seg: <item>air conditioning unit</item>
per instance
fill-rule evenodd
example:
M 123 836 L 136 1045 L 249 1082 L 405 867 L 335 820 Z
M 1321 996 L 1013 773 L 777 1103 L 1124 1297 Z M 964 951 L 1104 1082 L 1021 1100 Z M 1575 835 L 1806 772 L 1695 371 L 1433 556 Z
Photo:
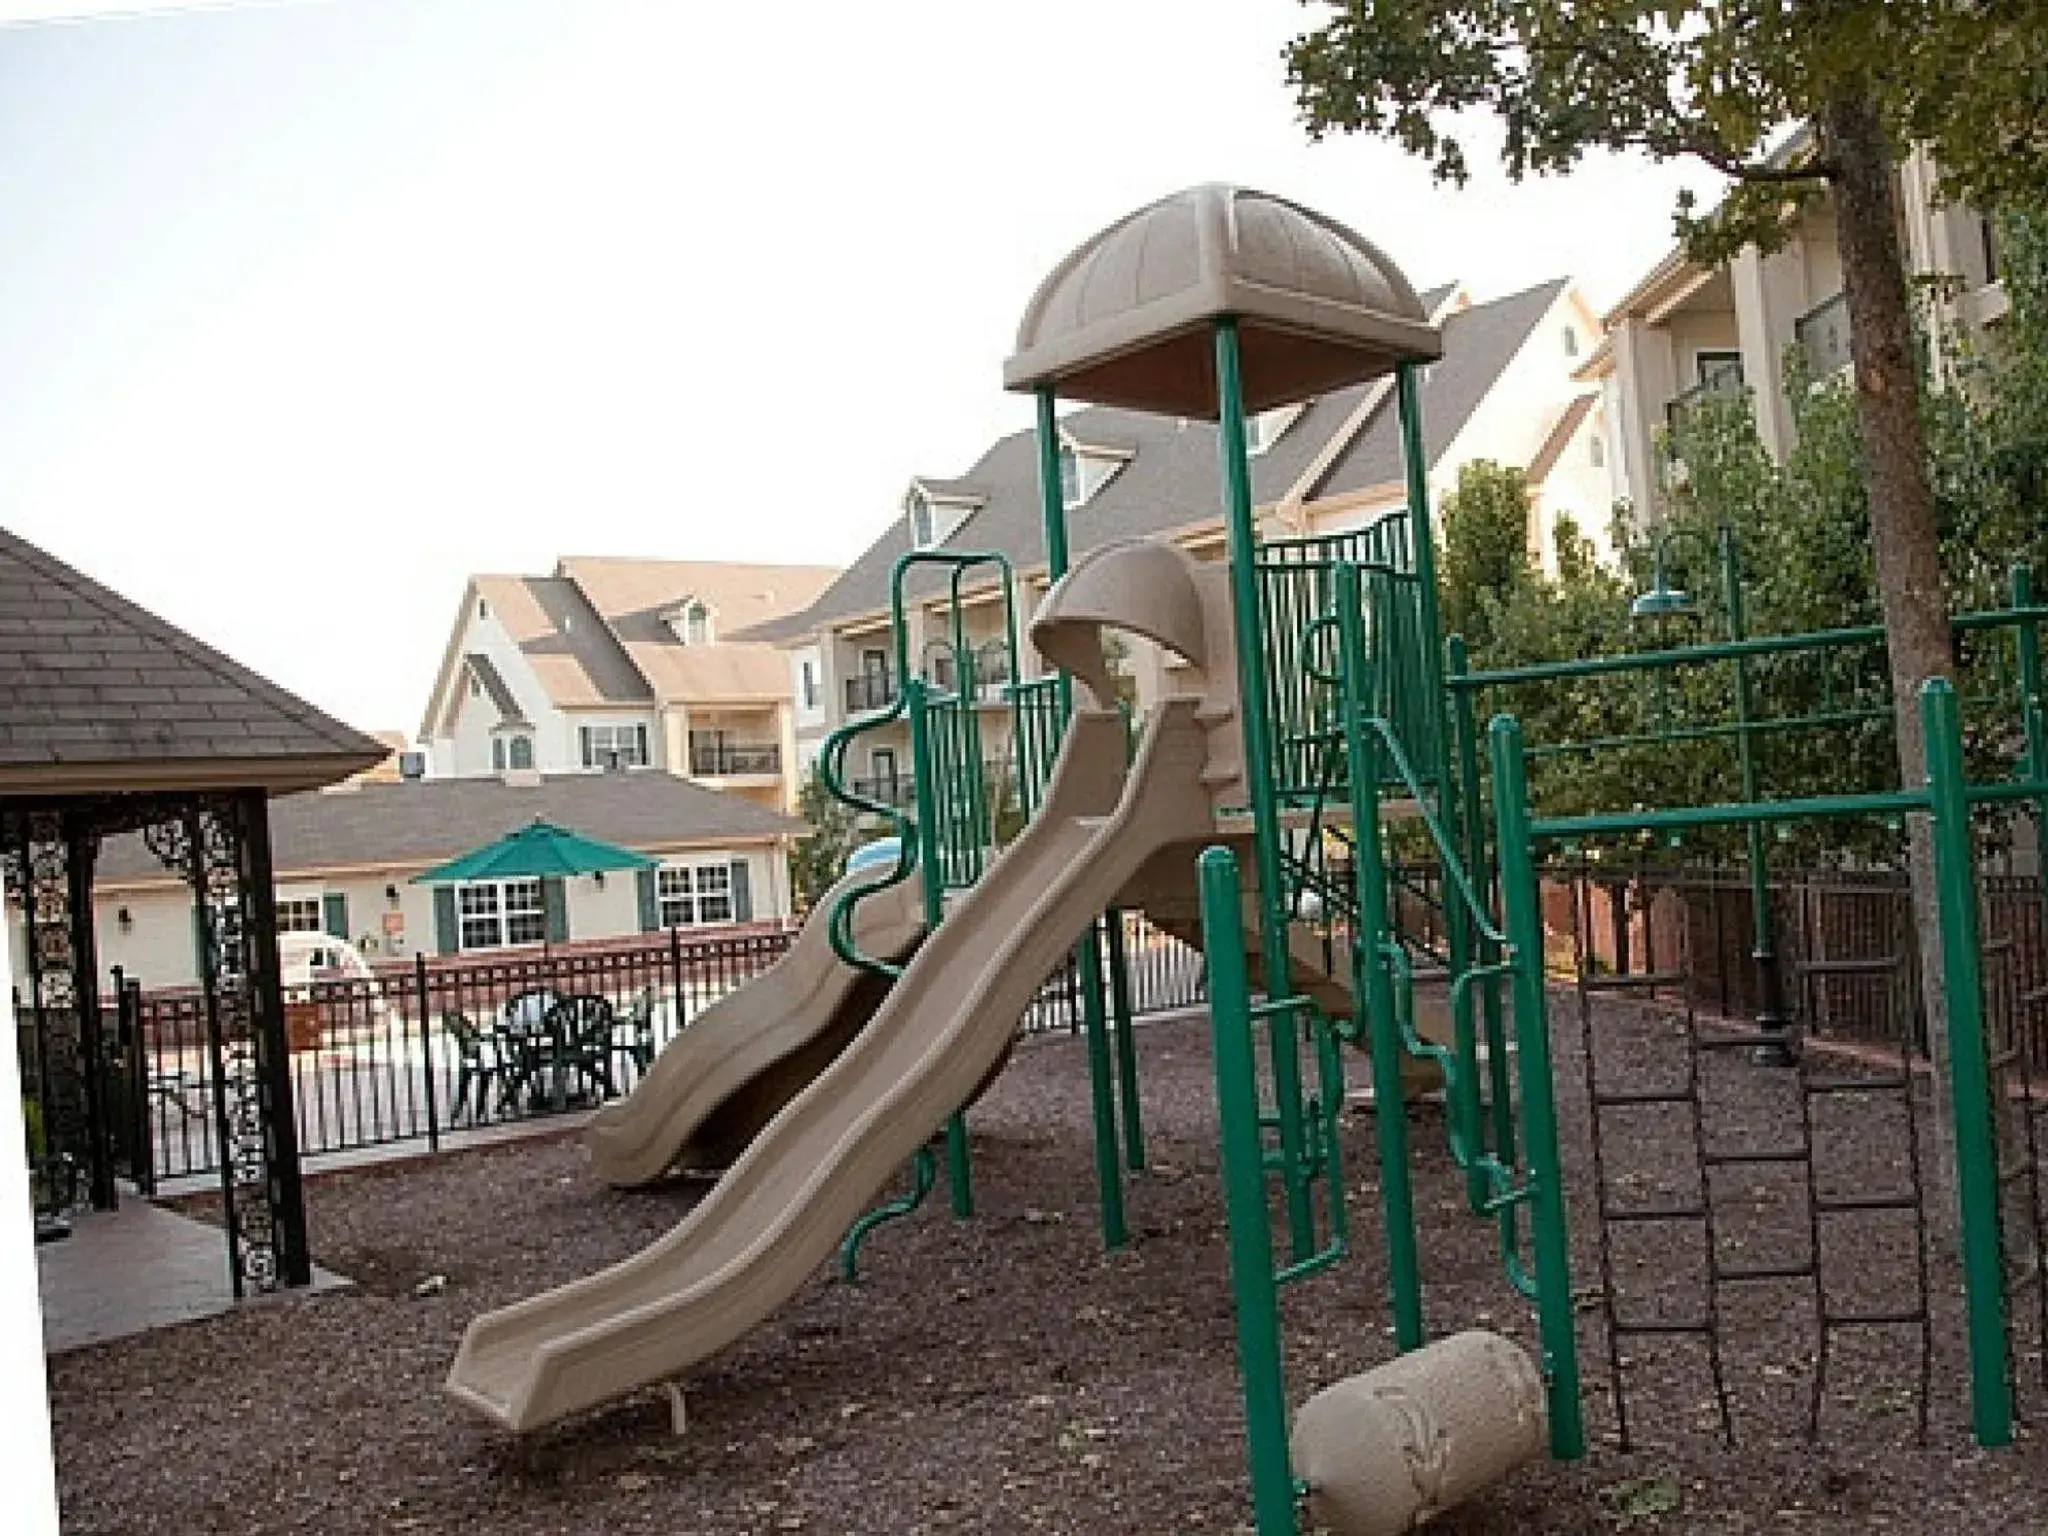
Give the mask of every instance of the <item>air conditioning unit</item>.
M 417 751 L 400 752 L 398 767 L 399 775 L 402 780 L 411 781 L 425 779 L 427 772 L 427 761 L 425 753 Z

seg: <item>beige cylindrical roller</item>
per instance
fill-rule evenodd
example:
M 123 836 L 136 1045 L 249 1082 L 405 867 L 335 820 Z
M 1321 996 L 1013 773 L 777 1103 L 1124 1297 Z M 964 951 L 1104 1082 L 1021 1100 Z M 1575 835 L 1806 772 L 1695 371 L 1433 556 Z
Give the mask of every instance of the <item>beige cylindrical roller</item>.
M 1445 1338 L 1367 1372 L 1335 1383 L 1310 1399 L 1295 1416 L 1290 1442 L 1294 1472 L 1308 1484 L 1315 1522 L 1335 1536 L 1386 1536 L 1410 1530 L 1542 1454 L 1545 1441 L 1543 1384 L 1536 1365 L 1520 1347 L 1497 1334 L 1475 1330 Z

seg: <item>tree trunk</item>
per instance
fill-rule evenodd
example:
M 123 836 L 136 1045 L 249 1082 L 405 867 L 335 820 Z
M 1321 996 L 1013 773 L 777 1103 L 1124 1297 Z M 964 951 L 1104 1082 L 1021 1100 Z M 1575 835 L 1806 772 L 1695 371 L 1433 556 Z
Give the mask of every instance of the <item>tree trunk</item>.
M 1924 739 L 1917 696 L 1924 681 L 1954 675 L 1950 617 L 1942 583 L 1936 518 L 1928 461 L 1891 155 L 1882 125 L 1865 98 L 1834 102 L 1820 124 L 1836 165 L 1837 241 L 1849 318 L 1856 401 L 1866 480 L 1876 581 L 1887 644 L 1902 785 L 1917 786 L 1925 782 Z M 1908 817 L 1910 883 L 1930 1052 L 1940 1083 L 1946 1084 L 1948 1057 L 1947 1020 L 1929 817 Z M 1934 1096 L 1938 1183 L 1945 1197 L 1932 1203 L 1935 1212 L 1954 1210 L 1953 1126 L 1944 1092 Z M 1936 1230 L 1954 1230 L 1953 1220 L 1936 1222 Z

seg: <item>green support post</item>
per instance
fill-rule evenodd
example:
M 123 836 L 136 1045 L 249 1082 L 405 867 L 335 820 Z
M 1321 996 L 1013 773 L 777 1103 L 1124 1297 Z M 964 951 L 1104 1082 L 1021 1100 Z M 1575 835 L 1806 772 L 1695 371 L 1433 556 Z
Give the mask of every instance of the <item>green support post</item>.
M 1218 428 L 1244 754 L 1244 774 L 1253 823 L 1265 991 L 1269 1001 L 1291 996 L 1288 913 L 1284 909 L 1284 879 L 1259 587 L 1255 570 L 1256 540 L 1245 429 L 1239 336 L 1234 317 L 1216 320 L 1213 337 L 1218 399 Z M 1297 1030 L 1291 1021 L 1273 1029 L 1273 1073 L 1281 1154 L 1290 1174 L 1286 1191 L 1291 1258 L 1303 1262 L 1316 1250 L 1313 1206 L 1307 1182 L 1292 1175 L 1303 1166 L 1302 1081 Z
M 1104 1024 L 1100 958 L 1095 925 L 1091 924 L 1075 950 L 1078 979 L 1082 990 L 1088 1054 L 1101 1231 L 1105 1249 L 1120 1249 L 1128 1241 L 1115 1118 L 1113 1072 Z M 1035 390 L 1037 445 L 1042 515 L 1048 578 L 1057 582 L 1069 569 L 1069 553 L 1059 469 L 1059 444 L 1055 393 L 1049 385 Z M 1072 712 L 1072 679 L 1062 668 L 1058 675 L 1058 708 L 1062 727 Z
M 1943 982 L 1948 1006 L 1948 1045 L 1974 1436 L 1980 1446 L 2006 1446 L 2012 1439 L 2013 1397 L 2007 1369 L 2006 1306 L 2001 1248 L 1997 1144 L 1983 1017 L 1978 913 L 1959 704 L 1952 684 L 1936 677 L 1922 684 L 1921 701 L 1942 947 Z
M 1521 729 L 1512 717 L 1500 714 L 1491 722 L 1490 739 L 1504 932 L 1513 966 L 1514 1019 L 1522 1102 L 1526 1183 L 1529 1187 L 1539 1327 L 1552 1457 L 1559 1460 L 1578 1460 L 1585 1448 L 1569 1255 L 1569 1233 L 1549 1047 L 1543 934 Z
M 2022 722 L 2028 746 L 2027 776 L 2037 783 L 2048 783 L 2048 694 L 2044 689 L 2039 621 L 2018 623 L 2015 636 Z M 2019 564 L 2011 572 L 2012 607 L 2020 612 L 2031 609 L 2034 603 L 2030 566 Z M 2048 847 L 2048 794 L 2037 798 L 2034 805 L 2037 846 Z M 2044 885 L 2043 900 L 2048 903 L 2048 885 Z
M 1212 846 L 1198 860 L 1198 880 L 1205 952 L 1209 957 L 1213 1049 L 1220 1123 L 1220 1155 L 1241 1379 L 1246 1411 L 1247 1458 L 1257 1536 L 1296 1536 L 1295 1491 L 1287 1443 L 1287 1410 L 1269 1210 L 1267 1204 L 1249 984 L 1242 942 L 1242 908 L 1236 860 L 1227 849 Z
M 1370 1063 L 1375 1093 L 1374 1120 L 1381 1175 L 1381 1205 L 1387 1245 L 1390 1290 L 1397 1347 L 1404 1351 L 1420 1348 L 1425 1336 L 1401 1068 L 1403 1052 L 1389 970 L 1380 946 L 1391 939 L 1386 900 L 1387 883 L 1381 845 L 1378 746 L 1368 724 L 1373 712 L 1364 671 L 1366 652 L 1358 566 L 1347 562 L 1336 565 L 1334 575 L 1342 663 L 1343 715 L 1356 844 L 1355 887 L 1358 921 L 1353 960 L 1354 997 L 1364 997 L 1370 1022 Z
M 1744 826 L 1752 908 L 1752 960 L 1758 985 L 1757 1027 L 1768 1038 L 1756 1055 L 1764 1065 L 1792 1065 L 1796 1059 L 1786 1038 L 1787 1025 L 1769 889 L 1768 844 L 1762 823 L 1751 822 Z M 1739 777 L 1743 800 L 1753 803 L 1759 796 L 1751 724 L 1754 712 L 1748 657 L 1738 652 L 1733 658 Z M 1742 587 L 1734 531 L 1724 523 L 1717 539 L 1730 642 L 1738 647 L 1747 639 Z
M 1132 1171 L 1144 1171 L 1146 1161 L 1142 1127 L 1136 1044 L 1132 1029 L 1133 1014 L 1123 911 L 1113 908 L 1106 914 L 1110 991 L 1126 1166 Z

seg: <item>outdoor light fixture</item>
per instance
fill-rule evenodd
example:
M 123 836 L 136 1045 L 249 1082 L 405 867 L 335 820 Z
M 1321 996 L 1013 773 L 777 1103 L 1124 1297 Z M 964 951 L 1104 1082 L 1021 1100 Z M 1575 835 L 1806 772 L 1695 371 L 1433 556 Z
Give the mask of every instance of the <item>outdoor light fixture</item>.
M 127 907 L 123 906 L 117 910 L 117 925 L 124 932 L 130 930 L 133 925 L 132 915 Z
M 388 902 L 395 906 L 399 904 L 400 896 L 396 883 L 387 883 L 384 892 Z
M 602 890 L 605 885 L 605 875 L 603 871 L 593 871 L 593 877 L 596 888 Z
M 1653 583 L 1650 589 L 1638 595 L 1630 605 L 1631 620 L 1651 620 L 1690 614 L 1694 609 L 1693 601 L 1687 591 L 1669 585 L 1665 562 L 1665 539 L 1659 538 L 1655 544 Z

